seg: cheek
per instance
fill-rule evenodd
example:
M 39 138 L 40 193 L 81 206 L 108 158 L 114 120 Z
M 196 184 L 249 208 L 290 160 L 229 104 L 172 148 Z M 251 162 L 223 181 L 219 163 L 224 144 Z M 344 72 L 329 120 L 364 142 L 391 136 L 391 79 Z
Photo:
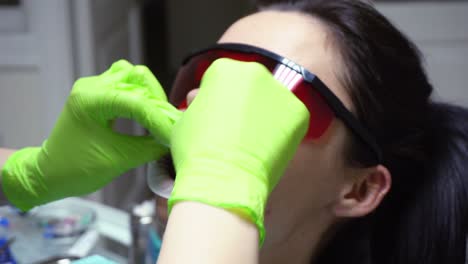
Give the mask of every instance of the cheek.
M 300 145 L 294 157 L 291 161 L 282 179 L 271 195 L 267 205 L 266 220 L 267 228 L 270 229 L 270 233 L 275 233 L 280 236 L 285 235 L 278 232 L 286 233 L 300 223 L 309 217 L 313 217 L 324 212 L 338 196 L 341 187 L 345 181 L 344 168 L 344 157 L 343 153 L 346 130 L 339 123 L 334 122 L 327 133 L 326 137 L 322 139 L 318 142 L 308 143 Z M 277 231 L 277 226 L 281 226 L 281 231 Z
M 336 155 L 332 154 L 328 148 L 323 149 L 312 147 L 308 145 L 301 145 L 298 149 L 295 156 L 291 161 L 281 181 L 271 195 L 270 200 L 272 205 L 279 203 L 286 208 L 292 206 L 302 210 L 315 210 L 323 207 L 329 202 L 334 199 L 339 183 L 339 175 L 336 164 Z
M 284 176 L 272 194 L 273 197 L 281 196 L 283 201 L 290 200 L 294 200 L 300 204 L 317 205 L 314 207 L 320 207 L 335 198 L 338 191 L 345 178 L 344 173 L 345 169 L 344 154 L 344 149 L 347 131 L 341 122 L 334 121 L 331 125 L 326 134 L 318 141 L 301 144 L 298 148 L 286 171 Z

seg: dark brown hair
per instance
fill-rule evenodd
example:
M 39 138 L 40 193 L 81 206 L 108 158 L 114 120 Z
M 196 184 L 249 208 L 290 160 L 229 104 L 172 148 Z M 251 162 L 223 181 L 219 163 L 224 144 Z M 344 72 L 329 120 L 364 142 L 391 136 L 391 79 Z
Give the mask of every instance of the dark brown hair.
M 321 253 L 316 262 L 321 263 L 465 263 L 468 207 L 468 112 L 465 108 L 430 101 L 433 89 L 426 75 L 418 48 L 372 6 L 366 2 L 355 0 L 312 0 L 292 1 L 258 0 L 259 8 L 306 13 L 322 21 L 332 35 L 333 44 L 342 59 L 345 71 L 339 78 L 348 91 L 353 103 L 356 117 L 375 137 L 383 153 L 384 165 L 390 170 L 392 177 L 392 189 L 375 212 L 368 216 L 353 220 L 342 229 Z M 353 140 L 348 152 L 349 163 L 353 166 L 366 167 L 374 165 L 368 150 L 357 140 Z

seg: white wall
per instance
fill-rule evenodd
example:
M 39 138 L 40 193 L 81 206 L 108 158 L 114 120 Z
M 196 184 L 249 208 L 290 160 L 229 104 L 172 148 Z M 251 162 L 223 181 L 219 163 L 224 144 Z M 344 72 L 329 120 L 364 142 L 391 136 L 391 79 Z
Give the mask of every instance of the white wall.
M 468 107 L 468 2 L 447 2 L 443 3 L 396 3 L 378 4 L 377 6 L 380 11 L 389 18 L 413 40 L 421 50 L 426 59 L 427 72 L 435 87 L 436 97 L 445 101 L 461 104 Z
M 1 18 L 9 20 L 0 29 L 0 145 L 4 147 L 16 148 L 31 145 L 39 145 L 46 138 L 53 126 L 61 110 L 72 85 L 74 77 L 73 71 L 72 48 L 69 1 L 65 0 L 22 0 L 20 6 L 3 8 L 0 13 L 7 16 Z
M 0 145 L 15 148 L 38 144 L 43 140 L 42 136 L 47 130 L 43 122 L 44 116 L 42 102 L 46 101 L 45 98 L 46 94 L 41 91 L 39 84 L 41 80 L 40 74 L 37 68 L 29 67 L 19 69 L 3 67 L 0 67 L 0 124 L 2 124 L 0 128 Z

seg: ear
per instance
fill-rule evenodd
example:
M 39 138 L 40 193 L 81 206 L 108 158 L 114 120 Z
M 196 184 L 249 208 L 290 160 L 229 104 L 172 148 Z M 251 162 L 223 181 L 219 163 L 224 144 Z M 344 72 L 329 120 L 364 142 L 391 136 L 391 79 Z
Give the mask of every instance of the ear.
M 360 217 L 368 214 L 376 209 L 390 189 L 391 185 L 391 175 L 387 168 L 381 165 L 364 169 L 359 169 L 356 173 L 357 175 L 350 181 L 344 185 L 337 202 L 333 205 L 333 211 L 337 217 Z

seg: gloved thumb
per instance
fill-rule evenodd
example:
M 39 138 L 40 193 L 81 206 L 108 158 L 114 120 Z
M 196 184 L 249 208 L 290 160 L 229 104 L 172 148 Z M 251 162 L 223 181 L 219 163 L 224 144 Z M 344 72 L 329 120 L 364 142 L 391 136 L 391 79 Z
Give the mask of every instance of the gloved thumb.
M 120 137 L 119 144 L 116 148 L 120 154 L 118 157 L 122 160 L 116 161 L 121 164 L 125 164 L 130 167 L 126 169 L 134 168 L 154 160 L 158 159 L 169 152 L 168 148 L 158 143 L 153 136 L 137 136 L 125 135 L 119 134 L 118 137 Z

